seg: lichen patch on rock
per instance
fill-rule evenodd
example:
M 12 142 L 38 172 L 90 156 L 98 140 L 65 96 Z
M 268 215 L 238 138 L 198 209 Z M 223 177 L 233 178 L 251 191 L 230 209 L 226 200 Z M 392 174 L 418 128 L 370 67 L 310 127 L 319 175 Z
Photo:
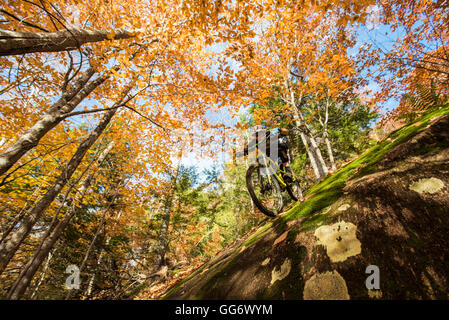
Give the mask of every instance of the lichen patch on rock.
M 270 263 L 270 258 L 269 257 L 265 259 L 261 264 L 261 266 L 265 266 L 268 265 L 269 261 Z
M 287 277 L 291 270 L 291 262 L 287 257 L 284 262 L 280 267 L 278 271 L 277 267 L 275 267 L 272 271 L 272 278 L 270 284 L 271 285 L 278 280 L 281 280 Z
M 327 271 L 329 272 L 315 274 L 307 281 L 306 281 L 303 294 L 304 300 L 349 300 L 350 298 L 346 284 L 344 278 L 336 271 Z
M 351 207 L 350 204 L 345 204 L 341 205 L 337 210 L 340 211 L 344 211 Z
M 433 194 L 439 191 L 444 187 L 444 183 L 442 180 L 432 177 L 433 178 L 420 179 L 416 182 L 412 183 L 409 187 L 409 189 L 417 192 L 421 194 L 424 193 L 428 193 Z
M 356 235 L 357 227 L 353 224 L 342 221 L 335 224 L 322 226 L 315 230 L 314 236 L 318 239 L 317 244 L 326 246 L 327 254 L 332 262 L 341 262 L 352 256 L 357 255 L 361 253 L 361 244 Z
M 331 209 L 331 206 L 328 206 L 328 207 L 322 210 L 321 213 L 322 215 L 326 215 Z

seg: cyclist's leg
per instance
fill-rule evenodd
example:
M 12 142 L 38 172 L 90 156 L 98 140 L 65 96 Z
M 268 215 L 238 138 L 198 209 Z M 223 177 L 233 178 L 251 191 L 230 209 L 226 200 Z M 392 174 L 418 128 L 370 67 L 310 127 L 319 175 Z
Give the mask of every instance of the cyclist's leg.
M 288 156 L 288 150 L 284 147 L 280 146 L 279 151 L 279 156 L 281 160 L 281 169 L 287 174 L 284 174 L 284 178 L 288 178 L 286 179 L 292 178 L 292 172 Z

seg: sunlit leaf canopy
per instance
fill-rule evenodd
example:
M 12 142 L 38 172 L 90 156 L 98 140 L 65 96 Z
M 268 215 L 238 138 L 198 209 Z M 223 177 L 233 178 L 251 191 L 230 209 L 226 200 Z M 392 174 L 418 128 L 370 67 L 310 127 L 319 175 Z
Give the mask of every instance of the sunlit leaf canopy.
M 422 58 L 425 45 L 441 52 L 447 39 L 445 5 L 438 2 L 416 2 L 412 9 L 408 7 L 409 3 L 398 1 L 389 3 L 372 1 L 215 1 L 211 2 L 185 1 L 6 1 L 2 7 L 3 13 L 19 19 L 9 19 L 2 23 L 2 29 L 33 32 L 53 32 L 62 30 L 79 29 L 108 31 L 108 40 L 90 43 L 68 53 L 38 53 L 2 58 L 2 130 L 4 139 L 13 139 L 37 119 L 58 96 L 65 80 L 67 67 L 72 64 L 77 68 L 68 77 L 74 77 L 91 66 L 96 70 L 96 77 L 107 74 L 109 78 L 101 87 L 91 93 L 87 102 L 79 107 L 77 111 L 105 108 L 118 97 L 127 85 L 133 84 L 132 94 L 136 97 L 117 115 L 137 139 L 127 140 L 128 152 L 135 152 L 136 168 L 146 159 L 145 169 L 135 169 L 141 173 L 150 168 L 149 175 L 163 171 L 173 147 L 179 141 L 170 135 L 171 130 L 191 130 L 189 136 L 201 140 L 196 146 L 213 149 L 217 146 L 210 143 L 210 129 L 218 129 L 223 137 L 228 124 L 211 122 L 205 114 L 209 111 L 225 110 L 236 116 L 238 110 L 255 102 L 262 102 L 290 81 L 298 95 L 336 96 L 353 94 L 367 85 L 367 79 L 359 76 L 363 67 L 374 64 L 379 50 L 361 51 L 361 55 L 350 56 L 347 51 L 356 44 L 357 28 L 365 23 L 376 6 L 382 14 L 380 20 L 392 29 L 404 29 L 407 34 L 388 55 L 402 55 L 407 60 Z M 48 135 L 30 156 L 45 153 L 46 140 L 66 145 L 70 139 L 65 131 L 83 129 L 79 125 L 85 122 L 90 123 L 100 118 L 100 112 L 69 118 Z M 399 68 L 398 61 L 381 66 L 392 74 L 403 75 L 411 69 L 409 65 Z M 377 74 L 378 80 L 383 81 L 385 97 L 393 84 Z M 127 39 L 111 40 L 123 30 L 133 36 Z M 208 132 L 199 139 L 198 132 Z M 441 38 L 441 43 L 433 41 L 436 37 Z M 410 86 L 410 81 L 406 80 L 404 86 Z M 217 45 L 226 49 L 216 50 Z M 268 112 L 262 118 L 271 117 Z

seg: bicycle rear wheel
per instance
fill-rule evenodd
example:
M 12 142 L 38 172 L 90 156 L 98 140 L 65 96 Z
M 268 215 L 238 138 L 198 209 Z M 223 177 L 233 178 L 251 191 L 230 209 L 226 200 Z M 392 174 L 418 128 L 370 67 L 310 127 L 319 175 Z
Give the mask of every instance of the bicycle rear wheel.
M 283 200 L 282 195 L 278 181 L 272 176 L 269 177 L 266 172 L 265 174 L 266 168 L 259 165 L 252 165 L 247 169 L 246 180 L 247 188 L 254 203 L 261 212 L 268 216 L 273 217 L 280 213 L 283 207 Z

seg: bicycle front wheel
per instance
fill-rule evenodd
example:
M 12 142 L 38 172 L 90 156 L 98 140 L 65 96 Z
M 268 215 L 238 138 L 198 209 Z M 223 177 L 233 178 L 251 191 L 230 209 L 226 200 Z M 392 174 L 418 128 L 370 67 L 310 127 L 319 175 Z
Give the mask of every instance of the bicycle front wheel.
M 254 203 L 261 212 L 268 216 L 273 217 L 280 213 L 283 207 L 283 200 L 282 195 L 278 181 L 276 180 L 274 176 L 270 176 L 265 172 L 266 168 L 259 165 L 252 165 L 247 169 L 246 180 L 247 188 Z

